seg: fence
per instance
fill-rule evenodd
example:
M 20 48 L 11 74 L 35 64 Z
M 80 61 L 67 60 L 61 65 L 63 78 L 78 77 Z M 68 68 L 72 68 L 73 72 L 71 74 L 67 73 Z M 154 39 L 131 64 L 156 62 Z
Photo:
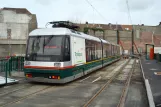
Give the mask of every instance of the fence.
M 24 57 L 20 56 L 15 56 L 13 57 L 5 58 L 1 58 L 0 61 L 0 72 L 6 72 L 10 74 L 12 71 L 23 71 L 23 66 L 24 68 L 23 64 L 24 66 Z
M 157 53 L 158 54 L 154 54 L 154 59 L 158 61 L 159 62 L 161 62 L 161 54 Z

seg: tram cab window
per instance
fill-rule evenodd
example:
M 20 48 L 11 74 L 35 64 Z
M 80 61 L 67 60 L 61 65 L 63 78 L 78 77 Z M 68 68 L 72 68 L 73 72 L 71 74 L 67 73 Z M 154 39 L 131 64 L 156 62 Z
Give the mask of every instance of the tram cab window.
M 29 37 L 28 43 L 27 45 L 26 60 L 35 61 L 40 61 L 55 62 L 59 62 L 63 61 L 62 53 L 65 53 L 61 51 L 64 49 L 63 43 L 65 42 L 64 39 L 65 36 L 63 35 L 45 35 L 43 36 L 33 36 Z M 68 44 L 67 47 L 69 47 Z M 67 58 L 70 59 L 70 58 L 71 57 Z
M 70 61 L 70 38 L 68 37 L 66 37 L 65 40 L 64 53 L 64 61 Z

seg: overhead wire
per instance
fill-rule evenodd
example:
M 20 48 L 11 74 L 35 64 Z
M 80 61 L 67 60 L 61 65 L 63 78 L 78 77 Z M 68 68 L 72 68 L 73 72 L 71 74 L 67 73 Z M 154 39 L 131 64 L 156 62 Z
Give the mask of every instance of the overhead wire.
M 109 21 L 96 9 L 96 8 L 91 4 L 89 0 L 84 0 L 97 12 L 105 21 Z
M 131 25 L 132 23 L 132 17 L 131 19 L 130 9 L 129 5 L 128 0 L 126 0 L 126 2 L 128 13 L 128 17 L 130 20 Z

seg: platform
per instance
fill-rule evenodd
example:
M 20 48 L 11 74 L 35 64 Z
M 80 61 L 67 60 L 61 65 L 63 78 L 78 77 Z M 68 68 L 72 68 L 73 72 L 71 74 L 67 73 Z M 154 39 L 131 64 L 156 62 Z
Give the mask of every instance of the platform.
M 7 84 L 10 84 L 17 83 L 19 81 L 14 79 L 8 78 L 7 78 Z M 6 80 L 5 77 L 0 76 L 0 86 L 3 85 L 5 85 L 6 84 Z
M 161 107 L 161 63 L 156 61 L 157 60 L 146 60 L 146 59 L 142 57 L 141 59 L 141 63 L 142 65 L 145 78 L 146 79 L 150 80 L 149 81 L 149 82 L 151 89 L 155 105 L 158 107 Z

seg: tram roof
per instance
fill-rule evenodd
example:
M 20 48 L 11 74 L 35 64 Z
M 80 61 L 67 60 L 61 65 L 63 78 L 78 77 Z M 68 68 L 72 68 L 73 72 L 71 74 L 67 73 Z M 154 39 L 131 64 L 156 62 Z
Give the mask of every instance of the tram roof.
M 32 31 L 29 35 L 30 36 L 42 36 L 57 35 L 70 35 L 75 36 L 89 40 L 92 40 L 100 42 L 102 40 L 103 43 L 111 44 L 111 43 L 105 40 L 101 39 L 100 38 L 88 35 L 81 32 L 76 31 L 68 29 L 69 28 L 64 28 L 61 27 L 57 28 L 48 28 L 36 29 Z

